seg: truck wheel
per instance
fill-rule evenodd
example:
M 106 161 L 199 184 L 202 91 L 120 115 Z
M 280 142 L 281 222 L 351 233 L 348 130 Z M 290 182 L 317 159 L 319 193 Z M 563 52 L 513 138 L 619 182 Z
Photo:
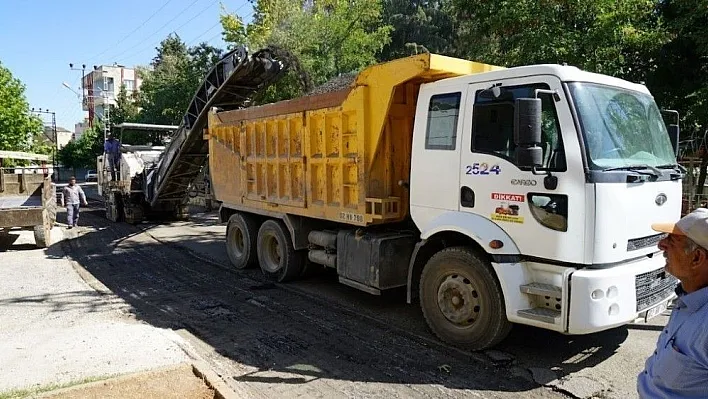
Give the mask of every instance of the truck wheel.
M 51 235 L 50 230 L 46 229 L 44 225 L 35 225 L 34 228 L 34 235 L 36 246 L 40 248 L 44 248 L 48 247 L 51 241 Z
M 258 260 L 257 249 L 256 247 L 258 234 L 258 224 L 251 217 L 245 216 L 237 212 L 229 218 L 227 227 L 226 238 L 226 244 L 227 254 L 232 265 L 237 269 L 245 269 L 255 265 Z
M 436 336 L 445 342 L 472 350 L 479 350 L 491 347 L 503 340 L 509 334 L 512 324 L 506 319 L 503 294 L 490 267 L 470 249 L 461 247 L 452 247 L 443 250 L 434 255 L 425 266 L 421 276 L 420 287 L 420 304 L 427 323 Z
M 293 247 L 289 232 L 286 227 L 282 222 L 274 220 L 268 220 L 259 228 L 257 249 L 259 264 L 264 274 L 271 279 L 280 282 L 284 282 L 289 281 L 299 276 L 302 271 L 304 260 L 303 252 L 296 252 Z

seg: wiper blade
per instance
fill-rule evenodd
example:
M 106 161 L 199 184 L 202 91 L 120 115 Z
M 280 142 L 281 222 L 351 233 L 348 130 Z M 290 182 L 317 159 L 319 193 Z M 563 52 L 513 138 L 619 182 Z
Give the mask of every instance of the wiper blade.
M 677 169 L 682 173 L 686 173 L 687 171 L 687 169 L 683 166 L 677 163 L 675 164 L 670 164 L 660 165 L 656 167 L 659 169 Z
M 660 176 L 662 174 L 661 170 L 660 170 L 655 167 L 650 166 L 645 164 L 639 165 L 633 165 L 617 167 L 614 167 L 603 169 L 603 171 L 613 171 L 624 170 L 633 171 L 642 174 L 650 175 L 656 177 Z M 648 169 L 652 171 L 652 173 L 641 171 L 644 169 Z

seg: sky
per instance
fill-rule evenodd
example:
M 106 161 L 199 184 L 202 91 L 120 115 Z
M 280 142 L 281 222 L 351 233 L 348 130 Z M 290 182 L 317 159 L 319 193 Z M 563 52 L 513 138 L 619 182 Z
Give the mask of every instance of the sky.
M 0 62 L 27 87 L 25 93 L 30 107 L 46 109 L 56 112 L 57 126 L 73 131 L 75 123 L 82 121 L 81 101 L 75 93 L 63 86 L 64 81 L 80 93 L 81 71 L 69 68 L 70 62 L 79 70 L 84 63 L 88 72 L 95 65 L 111 65 L 115 62 L 128 67 L 147 65 L 156 54 L 155 47 L 171 32 L 177 33 L 189 46 L 205 41 L 214 46 L 224 48 L 219 21 L 222 5 L 228 11 L 242 16 L 245 21 L 250 21 L 253 10 L 248 0 L 128 0 L 106 1 L 68 0 L 0 0 Z M 47 124 L 51 122 L 51 115 L 40 115 Z

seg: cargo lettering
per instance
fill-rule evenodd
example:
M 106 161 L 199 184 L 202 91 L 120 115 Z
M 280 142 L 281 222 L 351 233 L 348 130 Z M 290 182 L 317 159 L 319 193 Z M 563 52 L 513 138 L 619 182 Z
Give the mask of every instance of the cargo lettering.
M 493 200 L 506 201 L 520 202 L 524 202 L 524 195 L 515 194 L 493 193 L 492 192 L 491 197 Z
M 512 185 L 531 186 L 536 186 L 538 181 L 532 180 L 512 179 L 511 182 Z

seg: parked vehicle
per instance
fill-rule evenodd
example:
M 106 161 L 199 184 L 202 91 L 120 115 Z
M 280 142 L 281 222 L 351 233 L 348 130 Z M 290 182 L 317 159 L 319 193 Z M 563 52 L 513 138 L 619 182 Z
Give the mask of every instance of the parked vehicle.
M 85 175 L 85 182 L 94 182 L 98 181 L 98 175 L 96 171 L 94 170 L 88 170 Z
M 443 341 L 473 349 L 489 348 L 504 339 L 514 322 L 569 334 L 586 334 L 653 317 L 665 310 L 678 281 L 663 271 L 664 261 L 656 244 L 663 237 L 650 229 L 653 222 L 680 218 L 682 169 L 676 162 L 678 125 L 665 125 L 655 101 L 645 86 L 567 66 L 537 65 L 509 69 L 431 54 L 423 54 L 368 67 L 346 89 L 272 104 L 228 111 L 211 110 L 208 121 L 209 166 L 214 196 L 221 203 L 220 218 L 228 223 L 225 246 L 235 269 L 259 265 L 264 274 L 281 283 L 299 278 L 308 262 L 336 269 L 341 283 L 377 295 L 388 289 L 406 286 L 409 303 L 418 300 L 430 329 Z
M 0 168 L 0 230 L 19 227 L 33 230 L 36 244 L 40 249 L 51 245 L 51 230 L 56 221 L 56 186 L 51 182 L 46 164 L 49 157 L 45 155 L 10 151 L 0 151 L 0 166 L 3 159 L 40 161 L 44 164 L 39 168 L 40 173 L 23 168 Z M 22 173 L 16 173 L 18 169 Z

